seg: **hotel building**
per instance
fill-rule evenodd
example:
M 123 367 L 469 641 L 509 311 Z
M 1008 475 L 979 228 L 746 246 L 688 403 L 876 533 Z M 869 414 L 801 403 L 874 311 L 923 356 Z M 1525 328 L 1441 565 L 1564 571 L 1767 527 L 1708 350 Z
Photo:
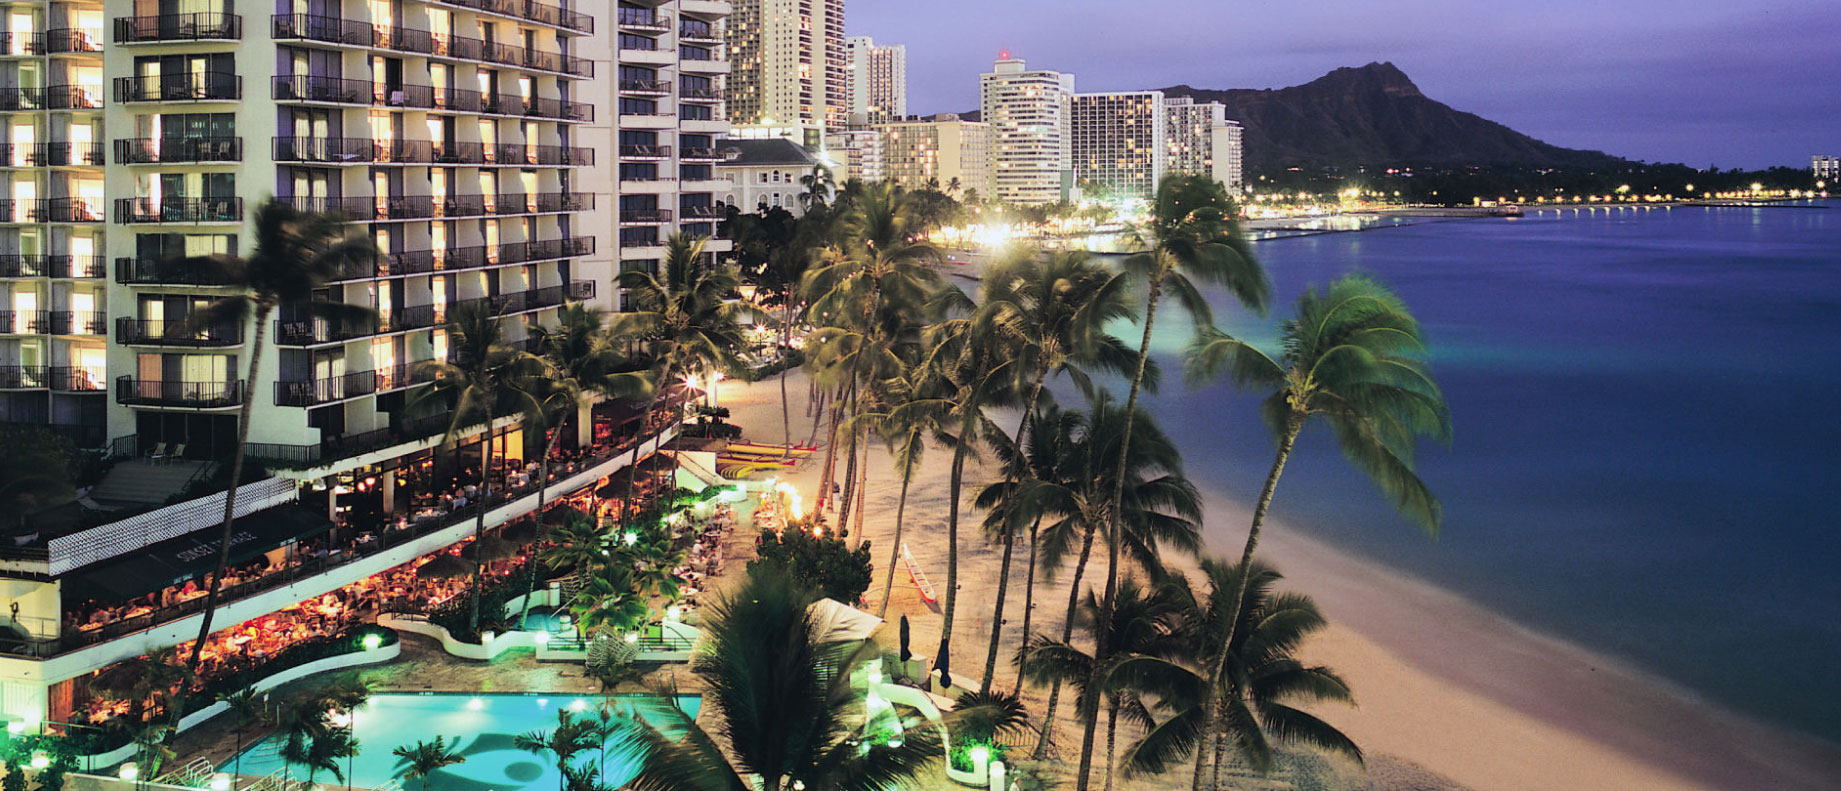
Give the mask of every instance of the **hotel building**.
M 271 569 L 226 591 L 214 624 L 227 629 L 440 550 L 473 534 L 459 510 L 390 528 L 378 520 L 411 510 L 397 480 L 473 458 L 490 437 L 496 457 L 523 457 L 528 438 L 512 418 L 465 431 L 453 453 L 434 454 L 449 417 L 411 410 L 411 394 L 427 380 L 420 363 L 448 358 L 447 314 L 458 305 L 481 304 L 504 316 L 509 343 L 525 344 L 531 323 L 553 324 L 559 306 L 585 302 L 617 309 L 614 268 L 655 268 L 671 230 L 714 235 L 723 151 L 726 1 L 700 0 L 563 5 L 537 0 L 303 0 L 287 3 L 8 1 L 0 49 L 0 393 L 0 421 L 44 425 L 121 459 L 71 520 L 10 535 L 0 548 L 0 592 L 13 606 L 0 631 L 0 719 L 26 723 L 67 720 L 89 695 L 86 679 L 104 667 L 194 637 L 202 601 L 172 591 L 210 570 L 222 494 L 157 507 L 230 456 L 242 404 L 252 403 L 249 460 L 270 474 L 239 489 L 239 531 L 231 558 Z M 251 216 L 269 195 L 302 210 L 340 212 L 376 242 L 380 256 L 341 272 L 313 298 L 371 308 L 375 320 L 337 323 L 284 307 L 266 325 L 189 326 L 190 312 L 231 291 L 209 272 L 176 263 L 181 256 L 252 252 Z M 581 488 L 651 452 L 676 426 L 638 426 L 634 411 L 605 403 L 581 412 L 565 443 L 585 447 L 628 432 L 551 485 L 551 497 Z M 488 504 L 488 526 L 531 512 L 536 497 L 525 491 Z M 241 381 L 259 336 L 264 359 L 258 382 Z M 118 621 L 83 621 L 78 606 L 120 612 Z M 156 499 L 117 482 L 118 472 L 162 492 Z M 299 556 L 306 538 L 318 540 L 320 555 Z
M 1074 75 L 1042 70 L 1029 71 L 1022 59 L 1011 58 L 1006 51 L 995 64 L 993 71 L 980 76 L 982 122 L 990 124 L 991 166 L 991 196 L 999 200 L 1025 204 L 1054 203 L 1068 198 L 1073 185 L 1069 115 L 1074 86 Z
M 962 120 L 955 114 L 941 114 L 924 119 L 912 119 L 879 124 L 874 127 L 881 141 L 885 178 L 909 190 L 932 188 L 962 195 L 968 190 L 976 190 L 979 196 L 991 196 L 990 161 L 990 126 L 984 123 Z
M 1083 187 L 1122 197 L 1150 197 L 1164 173 L 1168 156 L 1166 137 L 1168 125 L 1162 93 L 1157 91 L 1076 94 L 1071 98 L 1070 137 L 1075 182 Z
M 854 124 L 860 116 L 862 123 L 878 123 L 907 117 L 907 96 L 906 51 L 903 45 L 877 46 L 867 35 L 846 38 L 850 92 L 849 111 Z
M 736 125 L 794 124 L 804 131 L 803 145 L 815 148 L 823 144 L 823 132 L 846 127 L 850 87 L 844 39 L 844 0 L 736 0 L 725 31 L 732 64 L 727 97 L 729 119 Z
M 1166 135 L 1168 146 L 1166 172 L 1209 175 L 1233 191 L 1242 187 L 1241 126 L 1236 122 L 1225 119 L 1225 107 L 1219 103 L 1195 103 L 1188 97 L 1165 97 L 1163 101 L 1168 117 Z
M 1815 178 L 1824 180 L 1841 178 L 1841 157 L 1816 155 L 1812 157 L 1812 174 Z
M 834 160 L 840 171 L 838 181 L 857 179 L 866 183 L 883 180 L 886 176 L 882 135 L 874 128 L 866 128 L 828 134 L 826 154 Z

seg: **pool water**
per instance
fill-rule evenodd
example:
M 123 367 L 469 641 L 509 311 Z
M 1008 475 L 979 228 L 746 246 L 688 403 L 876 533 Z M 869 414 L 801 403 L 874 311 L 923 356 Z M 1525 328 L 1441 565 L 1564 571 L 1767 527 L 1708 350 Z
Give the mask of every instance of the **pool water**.
M 392 754 L 393 749 L 442 736 L 467 761 L 431 773 L 427 787 L 444 791 L 547 791 L 560 787 L 561 776 L 548 754 L 537 755 L 513 747 L 514 735 L 553 729 L 561 709 L 593 717 L 608 698 L 596 696 L 479 694 L 376 694 L 353 715 L 353 729 L 361 751 L 349 761 L 352 786 L 372 789 L 397 778 L 410 791 L 421 788 L 422 782 L 403 779 L 408 763 Z M 239 768 L 229 761 L 219 768 L 223 771 L 239 770 L 245 776 L 266 776 L 284 768 L 278 753 L 283 739 L 278 733 L 244 751 Z M 610 741 L 602 781 L 616 788 L 636 775 L 638 769 L 620 757 L 620 746 Z M 631 702 L 636 696 L 612 696 L 616 715 L 632 716 Z M 599 764 L 603 756 L 595 749 L 577 757 L 577 765 Z M 678 704 L 694 716 L 700 700 L 696 696 L 682 696 Z M 296 766 L 292 771 L 295 777 L 304 781 L 306 769 Z M 323 771 L 316 779 L 324 783 L 333 781 Z

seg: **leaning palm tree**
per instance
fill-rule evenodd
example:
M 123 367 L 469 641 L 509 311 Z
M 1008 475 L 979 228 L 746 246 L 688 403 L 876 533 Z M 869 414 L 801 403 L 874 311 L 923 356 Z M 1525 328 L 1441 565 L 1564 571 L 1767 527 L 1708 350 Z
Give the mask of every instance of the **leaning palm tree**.
M 454 447 L 470 428 L 482 425 L 479 502 L 475 507 L 475 547 L 484 537 L 485 517 L 491 497 L 495 421 L 500 414 L 521 413 L 526 425 L 544 425 L 542 406 L 529 385 L 540 369 L 540 362 L 529 354 L 506 345 L 502 318 L 486 303 L 463 303 L 448 310 L 449 360 L 432 360 L 421 363 L 420 368 L 433 378 L 430 386 L 415 393 L 408 407 L 413 412 L 426 412 L 438 407 L 448 409 L 449 421 L 442 444 Z M 470 598 L 469 631 L 478 632 L 484 553 L 475 551 Z
M 1230 747 L 1253 770 L 1264 773 L 1272 768 L 1275 742 L 1289 742 L 1361 760 L 1362 752 L 1346 735 L 1296 704 L 1320 702 L 1352 703 L 1353 698 L 1347 683 L 1328 667 L 1306 665 L 1296 657 L 1297 648 L 1310 636 L 1322 630 L 1327 623 L 1309 597 L 1273 591 L 1281 576 L 1270 567 L 1253 563 L 1251 575 L 1242 574 L 1242 568 L 1206 558 L 1202 563 L 1203 587 L 1199 590 L 1186 578 L 1174 577 L 1165 584 L 1165 593 L 1175 598 L 1182 613 L 1184 649 L 1179 657 L 1135 655 L 1121 657 L 1106 674 L 1112 684 L 1134 688 L 1152 701 L 1151 714 L 1160 715 L 1120 758 L 1126 775 L 1165 773 L 1194 751 L 1197 765 L 1191 786 L 1199 791 L 1210 778 L 1215 786 Z M 1214 774 L 1205 773 L 1205 755 L 1215 757 Z
M 569 776 L 574 758 L 596 746 L 595 723 L 587 717 L 577 717 L 567 710 L 558 710 L 558 725 L 547 731 L 534 731 L 513 736 L 513 744 L 515 748 L 541 756 L 548 754 L 553 758 L 560 774 L 559 791 L 567 791 Z
M 893 457 L 901 482 L 885 582 L 877 613 L 878 618 L 885 617 L 902 548 L 906 506 L 911 483 L 923 457 L 928 439 L 950 445 L 954 440 L 946 432 L 939 400 L 931 399 L 927 389 L 937 381 L 927 370 L 910 365 L 901 375 L 881 383 L 881 404 L 887 411 L 868 414 L 877 432 L 881 434 Z
M 874 791 L 902 786 L 942 755 L 940 732 L 919 716 L 904 716 L 901 740 L 863 740 L 863 728 L 872 706 L 855 677 L 880 649 L 861 641 L 821 643 L 808 609 L 816 595 L 773 565 L 752 566 L 745 581 L 708 609 L 704 642 L 691 667 L 707 686 L 697 718 L 677 707 L 675 695 L 662 695 L 635 702 L 641 716 L 626 719 L 630 735 L 629 762 L 641 768 L 628 787 L 637 791 L 792 791 L 799 789 Z
M 1144 279 L 1147 289 L 1137 373 L 1132 377 L 1126 404 L 1125 443 L 1129 445 L 1136 406 L 1145 378 L 1158 305 L 1166 288 L 1172 291 L 1198 327 L 1212 326 L 1212 310 L 1192 278 L 1221 285 L 1244 306 L 1263 314 L 1272 288 L 1262 268 L 1256 263 L 1237 221 L 1237 207 L 1222 184 L 1203 176 L 1180 174 L 1165 177 L 1154 195 L 1150 220 L 1136 231 L 1140 251 L 1126 259 L 1126 267 Z M 1097 719 L 1090 717 L 1085 720 L 1079 791 L 1085 791 Z M 1111 540 L 1104 608 L 1110 608 L 1119 571 L 1119 540 Z M 1123 489 L 1116 489 L 1110 501 L 1114 513 L 1123 509 Z M 1097 653 L 1103 660 L 1108 650 L 1101 644 Z M 1123 472 L 1115 480 L 1115 485 L 1123 486 Z
M 642 421 L 641 439 L 650 427 L 657 410 L 677 377 L 738 368 L 737 351 L 747 346 L 741 322 L 752 310 L 732 297 L 741 283 L 733 267 L 717 267 L 706 261 L 705 239 L 680 232 L 668 237 L 662 271 L 656 274 L 637 269 L 622 272 L 617 282 L 626 292 L 633 310 L 617 315 L 612 330 L 621 337 L 640 339 L 652 356 L 656 385 Z M 628 470 L 628 493 L 636 492 L 637 457 Z
M 422 791 L 427 791 L 430 777 L 435 772 L 447 767 L 464 763 L 467 759 L 462 753 L 446 744 L 444 737 L 437 735 L 433 741 L 418 741 L 411 745 L 402 745 L 393 749 L 392 753 L 407 765 L 404 772 L 406 779 L 419 780 Z
M 1190 351 L 1190 375 L 1201 379 L 1224 373 L 1242 387 L 1273 388 L 1262 405 L 1262 416 L 1276 438 L 1277 452 L 1256 504 L 1240 564 L 1251 563 L 1281 475 L 1302 429 L 1315 418 L 1329 424 L 1345 457 L 1372 480 L 1400 511 L 1435 534 L 1443 517 L 1439 501 L 1413 469 L 1415 438 L 1425 436 L 1448 442 L 1451 431 L 1449 411 L 1424 359 L 1425 348 L 1419 325 L 1403 302 L 1382 283 L 1363 274 L 1340 277 L 1323 294 L 1311 289 L 1298 298 L 1295 317 L 1283 325 L 1282 356 L 1276 361 L 1250 344 L 1213 329 L 1202 334 Z
M 212 274 L 235 293 L 217 299 L 192 312 L 186 324 L 193 329 L 254 321 L 247 373 L 241 385 L 237 435 L 223 513 L 217 561 L 209 581 L 198 633 L 186 665 L 195 672 L 202 658 L 202 649 L 212 630 L 222 579 L 228 566 L 234 528 L 236 499 L 244 467 L 254 394 L 251 389 L 258 378 L 270 319 L 278 310 L 301 313 L 319 320 L 342 323 L 369 319 L 375 312 L 362 306 L 313 299 L 315 289 L 357 265 L 371 263 L 378 253 L 370 236 L 335 214 L 303 212 L 280 200 L 270 198 L 255 211 L 253 229 L 256 246 L 248 257 L 212 256 L 186 259 L 184 265 Z

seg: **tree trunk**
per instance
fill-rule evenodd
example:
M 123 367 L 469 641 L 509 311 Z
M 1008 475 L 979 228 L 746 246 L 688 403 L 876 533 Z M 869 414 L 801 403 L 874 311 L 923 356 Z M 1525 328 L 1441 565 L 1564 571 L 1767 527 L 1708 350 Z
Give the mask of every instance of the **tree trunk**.
M 830 494 L 834 478 L 839 424 L 843 407 L 841 397 L 836 397 L 837 404 L 832 405 L 827 431 L 826 456 L 820 478 L 820 491 L 815 499 L 814 514 L 822 510 L 831 499 Z
M 1306 417 L 1294 410 L 1289 417 L 1272 466 L 1263 487 L 1253 515 L 1248 537 L 1241 556 L 1237 589 L 1230 604 L 1227 634 L 1222 643 L 1223 649 L 1210 671 L 1209 694 L 1219 697 L 1221 679 L 1231 653 L 1250 580 L 1250 563 L 1254 555 L 1263 522 L 1273 499 L 1278 482 Z M 1209 715 L 1203 723 L 1204 733 L 1225 736 L 1218 733 L 1222 725 L 1213 707 L 1205 710 Z M 1195 785 L 1199 790 L 1204 760 L 1198 756 Z
M 1159 301 L 1167 268 L 1160 260 L 1149 282 L 1144 326 L 1136 372 L 1131 382 L 1124 413 L 1112 495 L 1108 500 L 1107 521 L 1109 538 L 1107 578 L 1100 610 L 1100 623 L 1110 623 L 1120 571 L 1120 535 L 1123 491 L 1128 464 L 1136 408 L 1147 366 L 1154 325 L 1156 308 Z M 1085 715 L 1082 755 L 1077 791 L 1087 791 L 1097 716 L 1096 709 Z M 1110 653 L 1105 630 L 1097 633 L 1094 670 L 1095 676 L 1089 683 L 1098 684 L 1098 671 L 1108 662 Z
M 550 459 L 562 433 L 560 427 L 549 436 L 539 466 L 540 477 L 536 515 L 536 539 L 533 544 L 530 558 L 528 562 L 529 570 L 526 593 L 523 600 L 518 625 L 520 631 L 524 630 L 537 577 L 538 553 L 541 548 L 546 527 L 544 521 Z
M 859 462 L 859 449 L 862 431 L 860 426 L 852 426 L 845 438 L 847 444 L 844 483 L 842 497 L 839 503 L 839 517 L 837 525 L 837 533 L 841 537 L 848 532 L 850 518 L 856 494 L 857 469 Z M 849 389 L 849 397 L 850 411 L 855 417 L 858 385 L 853 381 Z
M 1065 643 L 1071 640 L 1078 609 L 1080 586 L 1085 568 L 1089 560 L 1097 528 L 1088 524 L 1082 543 L 1082 548 L 1075 567 L 1061 639 Z M 1033 760 L 1045 760 L 1053 726 L 1062 684 L 1058 680 L 1053 683 L 1042 723 L 1038 744 L 1034 752 Z
M 877 615 L 879 619 L 886 616 L 889 599 L 892 593 L 892 583 L 899 563 L 905 512 L 905 505 L 911 481 L 911 472 L 904 467 L 896 517 L 894 538 L 891 544 L 891 558 L 888 568 L 882 600 Z
M 1003 550 L 999 583 L 995 599 L 994 610 L 986 664 L 982 676 L 980 689 L 981 693 L 989 693 L 993 683 L 1003 626 L 1007 590 L 1014 546 L 1014 535 L 1007 532 L 1002 536 Z
M 628 518 L 629 506 L 633 515 L 638 512 L 638 499 L 636 485 L 636 478 L 642 458 L 639 451 L 644 442 L 655 413 L 665 397 L 669 381 L 676 364 L 674 360 L 668 361 L 662 372 L 653 397 L 642 419 L 632 450 L 633 456 L 627 471 L 627 496 L 620 511 L 622 523 Z
M 1025 604 L 1021 635 L 1022 644 L 1026 646 L 1031 636 L 1030 630 L 1034 604 L 1033 597 L 1037 564 L 1037 554 L 1039 530 L 1041 517 L 1037 517 L 1032 526 L 1030 533 L 1029 555 L 1025 589 Z M 1023 682 L 1023 674 L 1019 671 L 1013 694 L 1020 696 Z
M 956 609 L 958 582 L 958 529 L 961 489 L 965 457 L 969 442 L 968 432 L 962 431 L 955 449 L 949 485 L 948 566 L 941 641 L 935 657 L 936 667 L 945 667 L 950 670 L 949 652 Z M 942 684 L 950 687 L 950 679 L 947 673 L 942 673 Z
M 483 435 L 481 481 L 479 501 L 476 505 L 476 527 L 473 546 L 474 566 L 470 596 L 469 628 L 477 637 L 479 628 L 483 571 L 483 532 L 485 520 L 491 497 L 491 470 L 494 421 L 488 409 L 485 431 Z
M 780 348 L 782 370 L 779 377 L 779 381 L 782 404 L 783 427 L 786 446 L 783 451 L 783 458 L 791 457 L 792 441 L 790 418 L 790 402 L 787 389 L 787 379 L 790 375 L 791 368 L 787 359 L 790 354 L 790 334 L 792 315 L 792 290 L 789 286 L 784 296 L 786 304 L 784 309 L 785 315 L 783 319 Z
M 254 397 L 253 386 L 259 370 L 271 306 L 258 302 L 247 377 L 242 388 L 242 402 L 239 412 L 237 439 L 233 455 L 229 487 L 226 493 L 219 543 L 218 558 L 209 582 L 199 630 L 186 664 L 188 677 L 194 676 L 201 661 L 202 649 L 211 631 L 220 593 L 222 580 L 227 570 L 235 520 L 235 505 L 243 471 Z M 188 684 L 180 683 L 170 706 L 171 727 L 167 739 L 176 734 L 190 690 Z
M 1120 702 L 1116 695 L 1110 698 L 1106 729 L 1106 764 L 1104 776 L 1104 791 L 1111 791 L 1113 784 L 1115 763 L 1116 725 L 1120 707 Z
M 863 457 L 859 466 L 857 484 L 857 501 L 854 524 L 851 529 L 852 535 L 857 537 L 856 546 L 861 546 L 867 507 L 867 480 L 869 465 L 870 441 L 866 433 L 863 445 Z

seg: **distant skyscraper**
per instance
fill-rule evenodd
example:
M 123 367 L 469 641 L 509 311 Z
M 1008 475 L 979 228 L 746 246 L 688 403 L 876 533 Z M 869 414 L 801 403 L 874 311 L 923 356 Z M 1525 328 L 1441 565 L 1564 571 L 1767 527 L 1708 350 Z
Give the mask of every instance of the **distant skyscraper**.
M 1168 120 L 1166 130 L 1168 157 L 1166 171 L 1173 173 L 1191 173 L 1208 175 L 1232 189 L 1238 189 L 1243 182 L 1241 167 L 1241 128 L 1239 123 L 1225 119 L 1225 107 L 1219 103 L 1194 103 L 1189 97 L 1166 97 L 1164 104 Z
M 990 128 L 988 124 L 963 120 L 954 114 L 941 114 L 928 119 L 911 119 L 875 125 L 880 138 L 883 168 L 886 178 L 908 189 L 939 188 L 957 197 L 972 189 L 984 198 L 991 195 L 989 171 L 990 159 Z
M 818 145 L 825 130 L 845 127 L 849 89 L 844 42 L 844 0 L 734 0 L 726 29 L 732 67 L 728 81 L 728 118 L 737 125 L 774 124 L 796 125 L 808 130 L 808 145 Z
M 1149 197 L 1165 171 L 1168 152 L 1166 140 L 1167 122 L 1163 93 L 1156 91 L 1078 94 L 1072 97 L 1070 135 L 1075 183 L 1123 196 Z
M 872 182 L 883 180 L 885 176 L 885 169 L 881 134 L 875 129 L 860 129 L 842 132 L 835 132 L 827 135 L 827 154 L 843 168 L 843 178 Z
M 1074 75 L 1050 71 L 1027 71 L 1023 59 L 1012 59 L 1006 51 L 994 65 L 994 71 L 981 75 L 981 109 L 984 122 L 990 124 L 992 196 L 1002 200 L 1025 204 L 1053 203 L 1065 198 L 1072 186 L 1069 129 L 1070 102 L 1074 86 Z
M 846 39 L 847 60 L 850 89 L 849 113 L 853 116 L 861 114 L 867 123 L 878 123 L 905 117 L 907 113 L 906 102 L 906 51 L 903 45 L 876 46 L 870 37 L 858 36 Z
M 1841 157 L 1831 156 L 1818 156 L 1812 157 L 1812 172 L 1815 178 L 1822 179 L 1834 179 L 1841 178 Z

